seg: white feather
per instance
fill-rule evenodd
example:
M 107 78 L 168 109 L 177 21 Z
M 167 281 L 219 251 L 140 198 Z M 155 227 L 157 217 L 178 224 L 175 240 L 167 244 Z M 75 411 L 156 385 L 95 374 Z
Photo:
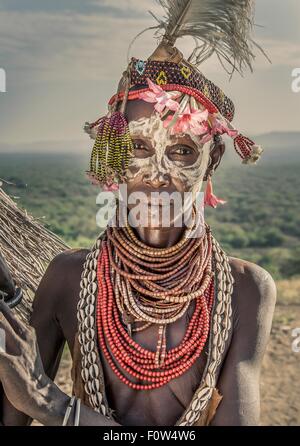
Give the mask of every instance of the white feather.
M 178 38 L 186 36 L 191 36 L 195 38 L 197 45 L 189 60 L 197 65 L 204 61 L 214 53 L 216 53 L 221 63 L 225 61 L 231 65 L 232 71 L 237 70 L 242 73 L 245 67 L 252 69 L 252 63 L 254 58 L 253 47 L 255 46 L 262 50 L 251 38 L 254 18 L 254 0 L 157 0 L 165 11 L 165 18 L 159 19 L 152 14 L 158 22 L 157 29 L 157 34 L 163 34 L 164 39 L 173 45 Z

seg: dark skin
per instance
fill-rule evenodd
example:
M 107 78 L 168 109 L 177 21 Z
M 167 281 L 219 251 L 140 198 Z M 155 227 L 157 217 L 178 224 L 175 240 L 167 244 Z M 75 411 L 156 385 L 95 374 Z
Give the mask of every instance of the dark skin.
M 12 277 L 9 271 L 3 258 L 0 255 L 0 271 L 2 272 L 1 277 L 1 286 L 0 290 L 8 296 L 13 296 L 14 294 L 14 289 L 15 289 Z
M 14 317 L 4 304 L 0 303 L 0 328 L 6 332 L 7 354 L 0 353 L 0 380 L 4 389 L 0 410 L 0 419 L 3 425 L 26 425 L 34 418 L 46 425 L 61 425 L 70 398 L 57 388 L 53 383 L 66 341 L 72 353 L 78 325 L 76 314 L 80 288 L 80 278 L 87 250 L 70 250 L 56 257 L 49 266 L 36 293 L 31 321 L 32 328 L 27 328 Z M 212 425 L 256 425 L 259 421 L 259 378 L 261 365 L 270 332 L 276 296 L 275 284 L 269 273 L 258 266 L 240 259 L 229 258 L 235 283 L 232 297 L 233 323 L 221 364 L 218 371 L 217 387 L 223 398 L 213 420 Z M 108 420 L 82 404 L 80 424 L 104 426 L 125 425 L 174 425 L 184 411 L 200 383 L 206 360 L 206 347 L 198 360 L 185 374 L 161 388 L 151 391 L 136 391 L 129 388 L 117 379 L 100 352 L 104 370 L 106 391 L 110 408 L 115 410 L 115 420 Z M 136 228 L 137 236 L 147 244 L 157 247 L 171 246 L 181 238 L 183 228 L 149 228 Z M 128 184 L 129 189 L 150 192 L 156 190 L 185 191 L 185 185 L 171 176 L 164 178 L 163 182 L 140 175 L 137 170 L 135 178 Z M 181 141 L 181 147 L 173 146 L 166 148 L 168 155 L 190 165 L 199 154 L 193 141 L 186 135 Z M 168 348 L 175 347 L 182 338 L 193 310 L 193 302 L 184 316 L 168 328 Z M 145 347 L 155 351 L 157 339 L 157 327 L 152 326 L 141 332 L 133 334 L 134 339 Z M 128 120 L 136 120 L 143 116 L 150 116 L 153 111 L 151 104 L 131 103 L 128 108 Z M 155 149 L 146 141 L 135 141 L 135 157 L 150 156 Z M 224 151 L 224 146 L 216 146 L 211 153 L 211 162 L 206 173 L 219 164 Z M 9 276 L 4 260 L 0 264 L 0 288 L 14 286 L 6 280 Z

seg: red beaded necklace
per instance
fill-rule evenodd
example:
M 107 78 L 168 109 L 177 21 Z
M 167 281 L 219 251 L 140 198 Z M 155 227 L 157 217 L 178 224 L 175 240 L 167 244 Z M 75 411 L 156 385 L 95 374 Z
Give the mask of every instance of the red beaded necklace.
M 98 260 L 97 276 L 98 284 L 98 293 L 96 310 L 98 338 L 100 348 L 113 371 L 123 383 L 136 390 L 148 390 L 160 387 L 185 373 L 195 362 L 202 352 L 208 337 L 211 313 L 214 296 L 214 282 L 211 270 L 211 244 L 206 242 L 210 239 L 210 231 L 206 232 L 200 247 L 205 244 L 205 249 L 197 250 L 203 254 L 201 258 L 192 257 L 190 274 L 193 279 L 190 288 L 186 284 L 180 290 L 180 283 L 184 282 L 180 274 L 173 280 L 175 295 L 180 296 L 175 303 L 170 300 L 171 284 L 168 272 L 173 258 L 177 266 L 180 253 L 195 245 L 195 240 L 187 240 L 175 247 L 162 250 L 151 249 L 135 239 L 130 231 L 122 229 L 108 229 L 106 240 L 103 240 Z M 135 330 L 147 328 L 154 321 L 159 327 L 159 339 L 156 352 L 145 349 L 131 338 L 131 332 L 124 323 L 124 307 L 131 318 L 134 314 L 136 321 L 147 322 L 144 326 Z M 166 318 L 174 321 L 179 318 L 186 309 L 192 299 L 195 299 L 195 309 L 183 339 L 178 346 L 167 351 L 166 346 Z M 122 264 L 122 248 L 117 241 L 126 240 L 128 247 L 128 255 L 134 252 L 138 255 Z M 134 300 L 131 286 L 136 287 L 141 294 L 139 300 Z M 146 277 L 140 267 L 148 264 L 151 271 Z M 161 260 L 155 269 L 154 258 L 158 259 L 157 251 L 161 252 Z M 127 300 L 120 301 L 120 288 Z M 139 312 L 139 308 L 151 310 L 148 314 Z M 186 273 L 186 261 L 182 267 Z M 126 378 L 125 371 L 133 380 Z M 154 281 L 154 270 L 158 273 Z M 197 282 L 201 292 L 197 293 Z M 152 264 L 146 261 L 151 258 Z M 194 278 L 198 273 L 198 281 Z M 165 279 L 167 286 L 163 287 Z

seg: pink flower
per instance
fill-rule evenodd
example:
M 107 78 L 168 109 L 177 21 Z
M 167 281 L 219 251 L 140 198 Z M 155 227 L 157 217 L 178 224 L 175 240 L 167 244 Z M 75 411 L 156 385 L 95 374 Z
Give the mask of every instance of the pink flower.
M 189 132 L 189 131 L 195 135 L 203 135 L 209 131 L 209 127 L 207 121 L 208 115 L 208 111 L 206 110 L 203 111 L 191 109 L 188 104 L 183 113 L 179 115 L 177 120 L 172 127 L 171 134 L 185 133 Z M 174 116 L 168 116 L 164 122 L 164 127 L 167 128 L 172 120 Z
M 224 134 L 224 133 L 228 134 L 231 138 L 235 138 L 238 134 L 238 132 L 228 121 L 219 119 L 215 116 L 210 116 L 210 120 L 212 127 L 212 131 L 213 135 L 218 134 Z
M 215 208 L 219 205 L 217 204 L 222 204 L 222 205 L 226 203 L 226 201 L 217 197 L 213 192 L 213 188 L 211 179 L 209 176 L 207 183 L 204 198 L 204 205 L 206 206 L 210 206 L 214 208 Z
M 119 189 L 119 185 L 116 183 L 114 183 L 108 184 L 107 183 L 103 185 L 103 191 L 108 192 L 108 191 L 111 192 L 118 191 Z
M 201 139 L 201 143 L 204 144 L 211 140 L 213 136 L 212 135 L 211 129 L 208 125 L 208 129 L 207 132 Z
M 166 107 L 173 112 L 177 111 L 179 107 L 179 103 L 174 99 L 178 99 L 181 95 L 181 92 L 165 92 L 160 86 L 155 84 L 148 78 L 147 80 L 148 84 L 150 90 L 139 94 L 139 98 L 147 102 L 156 104 L 154 107 L 157 112 L 161 114 Z

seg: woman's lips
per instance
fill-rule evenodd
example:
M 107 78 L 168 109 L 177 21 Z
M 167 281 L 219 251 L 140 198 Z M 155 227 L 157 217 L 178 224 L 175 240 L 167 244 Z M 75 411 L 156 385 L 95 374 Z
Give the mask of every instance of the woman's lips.
M 170 199 L 166 198 L 148 197 L 145 199 L 140 200 L 140 204 L 149 206 L 162 207 L 168 206 L 172 206 L 174 205 L 174 201 Z

